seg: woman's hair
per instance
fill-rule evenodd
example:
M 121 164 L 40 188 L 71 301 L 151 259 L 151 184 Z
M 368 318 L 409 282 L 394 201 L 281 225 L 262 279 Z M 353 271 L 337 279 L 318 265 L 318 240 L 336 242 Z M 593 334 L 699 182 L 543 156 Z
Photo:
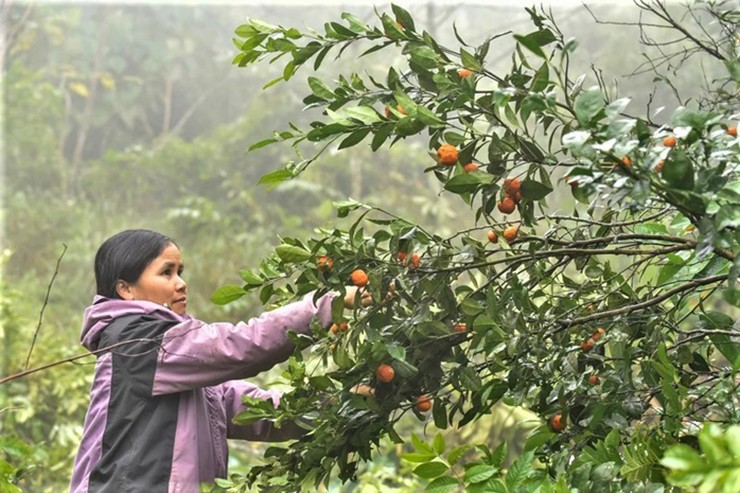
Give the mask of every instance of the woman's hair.
M 175 244 L 170 238 L 160 233 L 148 230 L 125 230 L 109 238 L 99 247 L 95 259 L 95 270 L 97 294 L 109 298 L 121 299 L 116 290 L 116 283 L 120 280 L 135 284 L 150 262 L 159 256 L 168 245 Z

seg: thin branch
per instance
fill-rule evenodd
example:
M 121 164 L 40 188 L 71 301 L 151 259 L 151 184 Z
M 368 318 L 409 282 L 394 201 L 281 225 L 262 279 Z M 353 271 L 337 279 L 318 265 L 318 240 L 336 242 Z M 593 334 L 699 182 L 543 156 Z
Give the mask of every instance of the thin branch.
M 10 375 L 0 379 L 0 385 L 4 384 L 17 379 L 66 363 L 73 362 L 77 360 L 91 356 L 95 356 L 111 350 L 120 347 L 135 343 L 148 342 L 155 342 L 155 339 L 145 338 L 141 338 L 124 341 L 93 351 L 77 355 L 53 362 L 31 369 L 27 369 L 18 373 Z
M 24 367 L 24 369 L 28 369 L 31 355 L 41 328 L 44 313 L 45 309 L 48 304 L 51 290 L 54 282 L 58 274 L 61 261 L 67 250 L 67 245 L 63 243 L 63 249 L 57 260 L 56 267 L 46 291 L 44 302 L 40 311 L 38 323 L 27 356 Z
M 660 295 L 642 302 L 629 305 L 616 309 L 603 311 L 603 312 L 573 319 L 554 320 L 560 327 L 548 334 L 548 338 L 570 327 L 587 323 L 593 321 L 629 313 L 651 307 L 673 296 L 682 292 L 706 285 L 728 280 L 728 274 L 697 279 L 684 284 L 668 291 Z

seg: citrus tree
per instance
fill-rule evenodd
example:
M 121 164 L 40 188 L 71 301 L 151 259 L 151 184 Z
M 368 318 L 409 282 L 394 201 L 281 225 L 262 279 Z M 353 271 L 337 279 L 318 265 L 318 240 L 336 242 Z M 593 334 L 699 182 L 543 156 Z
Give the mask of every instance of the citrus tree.
M 315 326 L 311 337 L 292 334 L 297 350 L 282 375 L 291 388 L 276 410 L 268 403 L 247 399 L 249 410 L 236 418 L 241 424 L 261 419 L 305 424 L 306 436 L 290 444 L 268 448 L 262 464 L 245 475 L 219 481 L 217 487 L 241 492 L 253 484 L 268 492 L 311 489 L 335 476 L 349 482 L 385 438 L 414 447 L 402 456 L 433 492 L 468 491 L 650 491 L 701 484 L 704 491 L 729 491 L 740 482 L 738 435 L 740 348 L 736 323 L 740 201 L 737 129 L 740 74 L 738 15 L 727 2 L 699 2 L 675 12 L 662 2 L 638 2 L 644 30 L 651 26 L 677 35 L 665 43 L 644 34 L 645 43 L 657 48 L 649 63 L 681 77 L 687 59 L 705 58 L 702 95 L 665 112 L 664 122 L 651 111 L 628 110 L 630 96 L 616 97 L 599 75 L 572 73 L 571 63 L 579 45 L 565 36 L 549 13 L 528 8 L 532 31 L 514 34 L 509 71 L 493 71 L 487 64 L 489 49 L 505 39 L 498 34 L 473 47 L 455 32 L 459 46 L 448 48 L 415 24 L 412 14 L 398 6 L 378 14 L 375 26 L 347 13 L 318 33 L 251 20 L 236 29 L 237 65 L 283 62 L 283 73 L 267 87 L 361 47 L 363 56 L 386 49 L 405 62 L 382 73 L 343 73 L 328 81 L 309 74 L 305 105 L 322 111 L 307 129 L 295 125 L 251 146 L 253 150 L 284 140 L 294 145 L 299 159 L 261 178 L 272 186 L 302 173 L 328 150 L 369 144 L 374 151 L 404 138 L 425 137 L 431 173 L 445 193 L 457 195 L 473 211 L 475 226 L 444 235 L 376 206 L 350 199 L 336 204 L 340 222 L 310 238 L 286 237 L 258 269 L 240 272 L 245 284 L 222 286 L 212 300 L 225 304 L 257 289 L 264 304 L 281 303 L 315 290 L 317 296 L 354 284 L 370 291 L 375 304 L 345 315 L 338 297 L 331 330 Z M 471 426 L 499 401 L 531 409 L 542 421 L 527 440 L 524 453 L 505 469 L 506 446 L 491 450 L 484 444 L 448 448 L 441 433 L 429 442 L 397 433 L 399 419 L 411 413 L 439 428 Z M 570 199 L 548 204 L 557 189 L 566 190 Z

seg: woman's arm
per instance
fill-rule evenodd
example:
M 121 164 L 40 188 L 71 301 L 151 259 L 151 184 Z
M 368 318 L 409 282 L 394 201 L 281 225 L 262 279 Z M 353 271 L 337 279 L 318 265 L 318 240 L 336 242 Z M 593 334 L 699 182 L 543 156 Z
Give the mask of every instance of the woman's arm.
M 163 334 L 158 353 L 151 391 L 152 395 L 160 395 L 214 385 L 231 380 L 247 378 L 269 369 L 290 356 L 294 348 L 286 335 L 289 330 L 306 333 L 313 318 L 317 317 L 320 324 L 325 327 L 331 324 L 331 305 L 334 295 L 330 294 L 322 297 L 314 304 L 312 292 L 301 300 L 263 314 L 246 322 L 236 324 L 224 323 L 207 324 L 197 320 L 190 320 L 173 326 Z

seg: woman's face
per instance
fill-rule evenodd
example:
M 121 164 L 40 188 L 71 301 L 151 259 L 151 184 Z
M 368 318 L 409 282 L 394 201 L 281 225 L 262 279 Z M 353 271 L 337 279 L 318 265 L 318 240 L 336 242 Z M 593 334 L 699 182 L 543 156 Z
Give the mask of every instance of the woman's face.
M 144 300 L 168 306 L 172 310 L 181 315 L 186 314 L 187 302 L 187 285 L 181 277 L 184 267 L 179 249 L 173 244 L 169 244 L 158 257 L 152 260 L 135 283 L 127 283 L 119 280 L 118 293 L 125 300 Z

